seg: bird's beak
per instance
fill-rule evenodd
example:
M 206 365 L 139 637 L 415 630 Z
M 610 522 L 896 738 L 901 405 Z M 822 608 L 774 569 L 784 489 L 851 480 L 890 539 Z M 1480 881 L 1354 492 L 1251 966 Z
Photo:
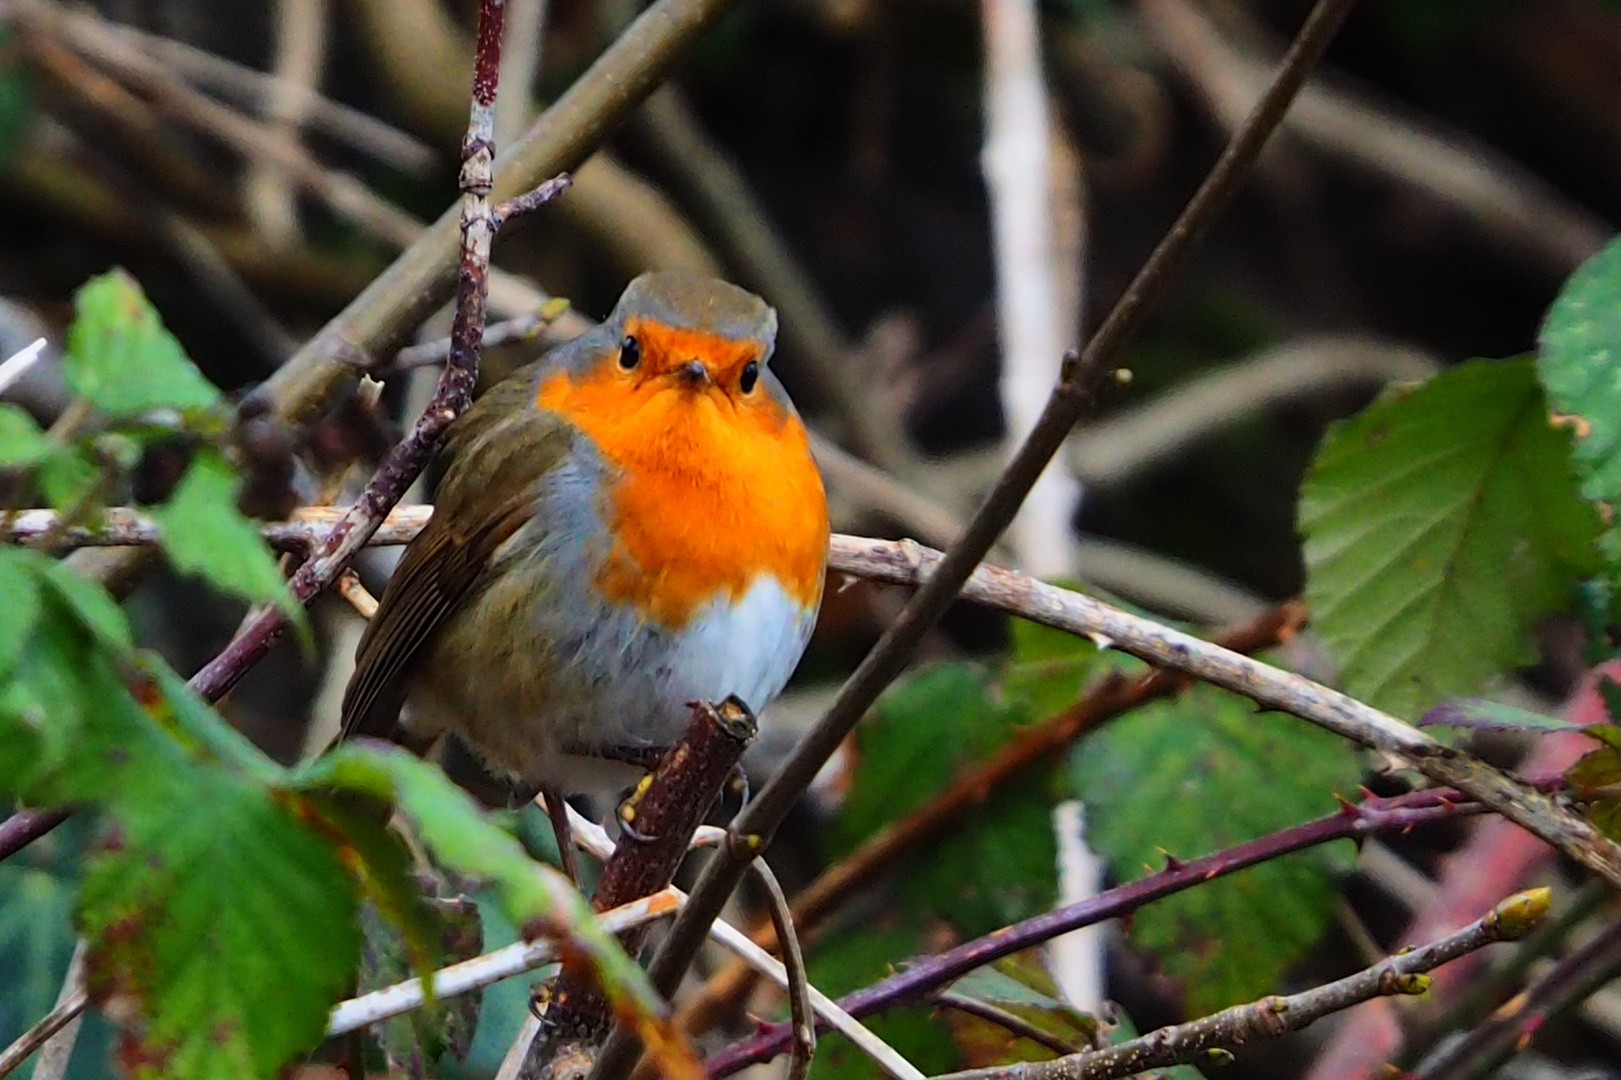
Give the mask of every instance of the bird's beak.
M 691 360 L 677 368 L 674 373 L 680 382 L 684 385 L 695 388 L 703 386 L 710 382 L 710 375 L 706 366 L 698 360 Z

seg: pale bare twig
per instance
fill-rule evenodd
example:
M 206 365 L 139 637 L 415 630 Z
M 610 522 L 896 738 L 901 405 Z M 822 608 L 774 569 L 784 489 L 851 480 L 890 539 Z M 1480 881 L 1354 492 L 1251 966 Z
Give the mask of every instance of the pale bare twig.
M 567 947 L 547 937 L 527 942 L 522 941 L 439 970 L 432 975 L 433 997 L 440 1001 L 471 992 L 560 960 Z M 367 993 L 335 1005 L 328 1021 L 327 1037 L 334 1037 L 421 1008 L 427 1001 L 423 980 L 415 978 Z M 597 916 L 602 930 L 614 934 L 642 926 L 675 913 L 683 899 L 679 891 L 671 887 L 639 900 L 612 909 Z
M 1147 402 L 1120 411 L 1077 432 L 1067 447 L 1069 466 L 1080 480 L 1096 487 L 1123 483 L 1150 467 L 1188 451 L 1196 443 L 1265 409 L 1304 397 L 1357 386 L 1377 387 L 1391 381 L 1421 381 L 1439 369 L 1439 360 L 1419 349 L 1375 338 L 1338 335 L 1322 335 L 1292 340 L 1201 375 Z
M 1210 1051 L 1284 1034 L 1378 996 L 1422 993 L 1430 984 L 1425 972 L 1492 943 L 1522 937 L 1544 916 L 1551 900 L 1548 889 L 1535 889 L 1509 897 L 1479 921 L 1441 940 L 1393 956 L 1354 975 L 1297 994 L 1267 997 L 1249 1004 L 1233 1007 L 1188 1023 L 1165 1028 L 1110 1048 L 1070 1055 L 1051 1061 L 1025 1063 L 946 1074 L 935 1080 L 1112 1080 L 1155 1068 L 1187 1063 L 1207 1057 Z
M 41 1020 L 0 1053 L 0 1077 L 4 1077 L 21 1065 L 49 1039 L 79 1017 L 88 1004 L 87 994 L 81 989 L 76 995 L 59 1004 Z
M 326 51 L 328 0 L 278 0 L 274 7 L 274 40 L 273 71 L 276 81 L 263 110 L 267 126 L 273 134 L 297 145 L 312 89 L 318 86 Z M 244 202 L 250 219 L 263 237 L 273 246 L 290 246 L 298 241 L 300 228 L 295 189 L 285 171 L 261 161 L 252 161 L 243 180 Z
M 984 0 L 981 6 L 985 55 L 984 97 L 985 138 L 980 161 L 989 195 L 996 267 L 997 325 L 1001 348 L 1000 390 L 1010 452 L 1017 449 L 1043 415 L 1064 351 L 1074 345 L 1075 326 L 1063 324 L 1071 306 L 1058 292 L 1052 136 L 1054 130 L 1041 63 L 1040 38 L 1034 0 Z M 1011 545 L 1020 568 L 1045 579 L 1073 574 L 1073 517 L 1079 505 L 1080 487 L 1060 465 L 1049 465 L 1032 486 L 1010 526 Z
M 88 1000 L 85 984 L 85 957 L 86 943 L 81 939 L 76 946 L 55 1005 L 49 1013 L 0 1053 L 0 1079 L 12 1072 L 36 1052 L 40 1053 L 33 1075 L 41 1080 L 62 1080 Z
M 804 958 L 794 926 L 788 900 L 774 874 L 763 859 L 756 858 L 751 865 L 752 872 L 761 885 L 767 901 L 767 908 L 781 947 L 789 1000 L 793 1033 L 792 1054 L 788 1074 L 789 1080 L 805 1080 L 810 1070 L 816 1049 L 814 1010 Z
M 27 346 L 17 351 L 0 363 L 0 394 L 4 393 L 11 385 L 21 379 L 46 351 L 48 343 L 46 338 L 40 336 Z
M 369 115 L 329 99 L 313 87 L 296 85 L 182 42 L 146 32 L 130 25 L 109 23 L 107 31 L 134 44 L 196 84 L 249 108 L 264 109 L 268 102 L 279 97 L 303 109 L 309 126 L 362 152 L 400 168 L 421 172 L 434 166 L 436 153 L 415 137 Z M 96 17 L 74 13 L 75 19 Z
M 37 1051 L 37 1058 L 32 1074 L 33 1080 L 63 1080 L 67 1073 L 84 1015 L 83 1007 L 68 1022 L 53 1034 Z M 67 1009 L 86 996 L 88 942 L 83 937 L 76 942 L 64 980 L 53 1009 Z
M 369 620 L 374 617 L 378 607 L 378 601 L 366 588 L 353 569 L 346 569 L 340 574 L 337 584 L 337 591 L 354 609 L 364 619 Z
M 1460 211 L 1557 270 L 1566 271 L 1599 249 L 1612 231 L 1605 223 L 1560 197 L 1547 184 L 1489 148 L 1429 122 L 1403 116 L 1363 95 L 1319 80 L 1304 88 L 1286 123 L 1287 130 L 1329 154 L 1387 176 Z M 1190 77 L 1226 127 L 1240 121 L 1266 84 L 1269 61 L 1228 41 L 1189 0 L 1139 0 L 1137 9 L 1155 43 Z
M 871 1057 L 895 1080 L 921 1080 L 921 1074 L 903 1057 L 806 980 L 805 984 L 811 1008 L 820 1020 L 849 1039 Z M 784 965 L 750 939 L 748 935 L 724 921 L 716 920 L 710 928 L 710 936 L 755 971 L 785 991 L 790 987 L 789 975 Z M 601 860 L 611 856 L 615 845 L 601 827 L 568 808 L 571 833 L 576 845 Z M 694 836 L 692 847 L 720 847 L 728 842 L 727 830 L 703 825 Z M 544 808 L 544 801 L 537 798 L 537 804 Z M 686 895 L 672 889 L 684 900 Z
M 534 89 L 540 70 L 548 0 L 508 0 L 509 9 L 506 20 L 506 41 L 503 50 L 501 82 L 507 90 L 496 103 L 495 133 L 498 145 L 507 145 L 516 140 L 531 123 L 534 104 Z

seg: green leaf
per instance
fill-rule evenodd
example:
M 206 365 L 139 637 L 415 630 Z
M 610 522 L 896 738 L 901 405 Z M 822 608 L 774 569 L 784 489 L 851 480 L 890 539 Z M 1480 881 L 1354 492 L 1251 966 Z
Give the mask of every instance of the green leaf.
M 1334 807 L 1333 794 L 1353 790 L 1362 772 L 1352 751 L 1328 733 L 1276 713 L 1260 713 L 1245 699 L 1200 683 L 1173 700 L 1148 705 L 1108 725 L 1080 744 L 1072 762 L 1073 793 L 1086 803 L 1088 841 L 1123 881 L 1165 864 L 1165 852 L 1186 860 L 1319 816 Z M 1296 853 L 1168 897 L 1134 914 L 1129 940 L 1155 957 L 1165 972 L 1186 984 L 1188 1010 L 1196 1015 L 1273 991 L 1284 971 L 1316 941 L 1332 918 L 1336 872 L 1346 868 L 1349 845 Z
M 1096 1019 L 1065 1002 L 1037 949 L 1009 956 L 972 972 L 949 985 L 950 992 L 1010 1014 L 1076 1052 L 1089 1048 L 1100 1027 Z M 956 1043 L 963 1052 L 967 1068 L 989 1067 L 1027 1061 L 1051 1060 L 1059 1055 L 1055 1050 L 1028 1038 L 1015 1035 L 1008 1028 L 974 1014 L 948 1007 L 948 1016 Z
M 1413 715 L 1447 697 L 1475 692 L 1491 676 L 1533 658 L 1531 631 L 1537 618 L 1569 602 L 1578 579 L 1596 570 L 1597 513 L 1576 493 L 1569 469 L 1569 433 L 1552 428 L 1528 360 L 1472 362 L 1438 375 L 1421 387 L 1387 396 L 1329 432 L 1303 484 L 1300 514 L 1307 570 L 1306 592 L 1316 630 L 1339 665 L 1346 691 L 1397 715 Z
M 128 651 L 133 645 L 133 638 L 127 619 L 118 604 L 103 586 L 75 570 L 65 562 L 41 557 L 42 576 L 47 587 L 100 643 L 116 652 Z
M 1498 702 L 1480 698 L 1471 698 L 1444 702 L 1426 711 L 1417 721 L 1417 727 L 1440 726 L 1478 730 L 1508 730 L 1544 733 L 1583 730 L 1584 726 L 1558 717 L 1522 709 Z
M 135 662 L 136 671 L 151 683 L 143 689 L 143 703 L 150 718 L 178 742 L 194 760 L 224 764 L 234 772 L 269 786 L 285 785 L 290 774 L 256 747 L 247 737 L 229 723 L 158 655 L 144 652 Z
M 63 377 L 70 389 L 107 413 L 124 416 L 166 406 L 183 412 L 210 409 L 222 401 L 221 393 L 191 362 L 132 277 L 119 268 L 88 281 L 75 295 L 76 316 L 67 334 L 67 345 L 63 358 Z
M 1621 238 L 1615 238 L 1570 276 L 1546 315 L 1539 338 L 1537 370 L 1551 405 L 1575 434 L 1573 452 L 1583 494 L 1595 501 L 1614 505 L 1621 497 Z M 1621 555 L 1621 537 L 1612 531 L 1606 542 L 1613 557 Z
M 582 958 L 593 965 L 612 1005 L 643 1018 L 661 1017 L 663 1006 L 642 970 L 596 922 L 591 907 L 556 870 L 530 860 L 515 837 L 495 826 L 480 812 L 466 792 L 454 785 L 440 770 L 399 749 L 347 743 L 304 767 L 295 781 L 305 791 L 357 794 L 391 804 L 444 868 L 489 883 L 500 898 L 504 915 L 529 933 L 565 933 Z
M 53 452 L 55 445 L 45 434 L 27 411 L 11 403 L 0 402 L 0 468 L 17 468 L 38 464 Z
M 991 693 L 983 669 L 965 664 L 944 664 L 922 669 L 886 694 L 856 732 L 857 764 L 855 778 L 829 839 L 834 855 L 848 852 L 870 835 L 948 786 L 961 771 L 979 762 L 1007 741 L 1028 715 L 1021 707 Z M 941 842 L 924 846 L 910 855 L 895 874 L 908 906 L 948 919 L 965 935 L 980 935 L 1049 907 L 1056 893 L 1056 846 L 1049 814 L 1053 793 L 1039 782 L 1000 791 Z
M 240 513 L 235 502 L 240 481 L 228 462 L 213 450 L 199 450 L 167 502 L 153 508 L 152 515 L 160 526 L 162 547 L 178 570 L 199 575 L 220 590 L 253 602 L 270 602 L 280 607 L 300 626 L 306 625 L 302 606 L 294 599 L 279 569 L 277 559 L 252 522 Z
M 359 956 L 355 885 L 332 845 L 297 820 L 297 803 L 213 766 L 172 771 L 167 790 L 140 801 L 123 800 L 87 872 L 79 904 L 79 927 L 92 943 L 88 957 L 89 987 L 97 1001 L 115 994 L 132 998 L 141 1012 L 120 1049 L 126 1069 L 135 1076 L 226 1080 L 268 1077 L 322 1040 L 330 1006 L 348 986 Z
M 40 489 L 49 505 L 61 511 L 76 510 L 101 480 L 101 467 L 87 447 L 80 442 L 59 447 L 39 464 L 36 475 Z
M 41 602 L 39 593 L 38 572 L 33 552 L 7 546 L 0 546 L 0 615 L 0 680 L 4 680 L 11 672 L 19 654 L 23 651 L 40 612 Z

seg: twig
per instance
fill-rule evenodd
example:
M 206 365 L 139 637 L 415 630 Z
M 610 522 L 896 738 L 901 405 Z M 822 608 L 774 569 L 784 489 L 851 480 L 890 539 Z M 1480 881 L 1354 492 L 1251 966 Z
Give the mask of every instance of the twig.
M 475 958 L 442 968 L 432 975 L 434 1000 L 443 1000 L 481 989 L 498 982 L 561 960 L 563 950 L 559 943 L 547 937 L 530 941 L 520 941 Z M 337 1004 L 331 1012 L 326 1035 L 331 1038 L 421 1008 L 427 1002 L 422 979 L 414 978 Z M 684 899 L 677 889 L 669 888 L 599 914 L 598 923 L 607 932 L 618 933 L 644 926 L 674 913 Z
M 1409 940 L 1429 940 L 1456 925 L 1466 914 L 1483 906 L 1503 890 L 1539 880 L 1551 869 L 1558 852 L 1501 818 L 1485 818 L 1468 827 L 1466 840 L 1432 868 L 1436 883 L 1433 901 L 1416 912 L 1402 935 Z M 1397 1058 L 1414 1033 L 1390 1002 L 1374 1002 L 1339 1023 L 1321 1045 L 1307 1073 L 1307 1080 L 1361 1080 Z M 1555 732 L 1537 739 L 1518 767 L 1522 775 L 1561 775 L 1593 745 L 1591 739 L 1577 732 Z M 1596 685 L 1603 677 L 1621 678 L 1621 661 L 1610 661 L 1589 673 L 1578 690 L 1560 710 L 1561 717 L 1578 725 L 1607 721 L 1607 711 Z M 1481 985 L 1478 957 L 1458 962 L 1436 976 L 1437 990 L 1450 996 Z
M 555 305 L 487 325 L 482 340 L 482 346 L 487 349 L 517 341 L 527 341 L 538 337 L 568 311 L 565 302 L 559 301 Z M 443 363 L 451 347 L 448 337 L 408 347 L 399 351 L 388 371 L 401 371 Z
M 274 73 L 278 81 L 263 109 L 270 133 L 295 145 L 299 143 L 308 95 L 296 92 L 318 86 L 326 51 L 328 0 L 276 0 L 275 9 Z M 300 226 L 295 189 L 286 172 L 263 161 L 252 161 L 243 180 L 244 200 L 250 220 L 271 245 L 289 246 L 299 239 Z
M 490 136 L 500 52 L 502 7 L 500 0 L 481 0 L 478 30 L 478 44 L 468 130 L 459 182 L 464 194 L 461 221 L 461 272 L 449 356 L 433 399 L 405 440 L 392 448 L 363 492 L 318 549 L 294 573 L 288 585 L 297 600 L 306 601 L 331 585 L 425 466 L 446 429 L 469 404 L 476 379 L 485 312 L 488 268 L 494 230 L 489 197 L 495 152 Z M 194 689 L 211 701 L 223 695 L 264 655 L 285 627 L 285 615 L 269 607 L 190 680 Z M 551 190 L 555 196 L 567 185 L 553 180 Z
M 1041 64 L 1040 38 L 1034 0 L 983 0 L 981 7 L 985 56 L 984 92 L 985 138 L 980 160 L 989 193 L 996 268 L 997 323 L 1002 355 L 1000 391 L 1010 447 L 1017 447 L 1042 416 L 1063 352 L 1074 344 L 1074 327 L 1061 325 L 1067 305 L 1060 300 L 1055 272 L 1055 210 L 1052 186 L 1053 128 Z M 1080 487 L 1060 465 L 1049 465 L 1032 486 L 1011 525 L 1011 544 L 1021 568 L 1041 578 L 1066 577 L 1073 572 L 1073 518 L 1080 500 Z
M 1150 401 L 1119 412 L 1076 433 L 1066 450 L 1070 467 L 1083 482 L 1098 486 L 1122 483 L 1148 467 L 1184 452 L 1198 441 L 1268 407 L 1303 396 L 1358 385 L 1378 386 L 1390 381 L 1420 381 L 1440 368 L 1436 358 L 1414 348 L 1373 338 L 1325 335 L 1295 340 L 1262 351 L 1237 363 L 1205 373 Z
M 1535 1032 L 1552 1017 L 1578 1004 L 1621 973 L 1621 920 L 1611 919 L 1594 938 L 1567 955 L 1507 1004 L 1413 1071 L 1413 1080 L 1462 1080 L 1489 1075 L 1503 1062 L 1528 1044 Z
M 6 1076 L 20 1065 L 54 1035 L 78 1017 L 88 1005 L 88 996 L 82 988 L 77 994 L 57 1006 L 41 1020 L 0 1053 L 0 1077 Z
M 0 394 L 4 393 L 11 385 L 23 377 L 26 373 L 44 354 L 48 345 L 47 338 L 41 336 L 0 363 Z
M 936 1080 L 1111 1080 L 1152 1069 L 1196 1061 L 1212 1050 L 1277 1036 L 1306 1027 L 1319 1019 L 1378 996 L 1423 993 L 1429 985 L 1427 971 L 1495 942 L 1522 938 L 1545 914 L 1551 902 L 1550 890 L 1542 888 L 1512 895 L 1475 923 L 1443 939 L 1397 955 L 1349 977 L 1293 995 L 1268 997 L 1184 1024 L 1164 1028 L 1113 1047 L 1071 1055 L 1053 1061 L 1025 1063 L 946 1074 Z
M 462 183 L 468 192 L 463 252 L 465 289 L 459 290 L 450 353 L 433 399 L 408 436 L 391 450 L 365 489 L 312 554 L 293 575 L 288 585 L 296 598 L 305 602 L 332 584 L 380 525 L 431 457 L 443 433 L 469 404 L 476 376 L 485 310 L 485 283 L 494 231 L 488 197 L 493 148 L 487 138 L 488 106 L 475 104 L 469 139 L 469 155 L 462 171 Z M 225 693 L 266 653 L 287 624 L 277 609 L 267 609 L 192 679 L 192 686 L 212 701 Z M 481 66 L 474 85 L 493 97 L 493 67 L 486 77 Z M 566 188 L 566 178 L 558 177 L 544 185 L 554 197 Z
M 1445 746 L 1402 721 L 1322 685 L 1082 596 L 998 568 L 982 567 L 975 572 L 977 600 L 1074 633 L 1102 639 L 1150 663 L 1179 670 L 1241 694 L 1265 706 L 1280 709 L 1361 744 L 1395 756 L 1438 783 L 1459 788 L 1612 882 L 1621 882 L 1621 850 L 1586 821 L 1532 789 L 1467 754 Z M 914 545 L 867 542 L 871 557 L 849 550 L 842 551 L 846 569 L 862 577 L 900 584 L 932 584 L 947 568 L 950 558 Z
M 807 981 L 806 985 L 811 1007 L 820 1021 L 846 1037 L 896 1080 L 922 1080 L 922 1074 L 904 1058 Z M 736 955 L 738 959 L 780 988 L 790 989 L 790 976 L 784 965 L 751 941 L 747 935 L 723 920 L 717 920 L 710 928 L 710 935 L 716 942 Z M 599 858 L 609 858 L 616 847 L 602 827 L 582 817 L 569 808 L 568 815 L 574 840 L 581 849 Z M 729 835 L 725 830 L 703 825 L 695 834 L 692 846 L 720 846 L 728 842 Z M 682 904 L 686 902 L 686 894 L 670 889 Z
M 811 1004 L 820 1023 L 844 1036 L 865 1053 L 887 1074 L 897 1080 L 924 1080 L 919 1070 L 845 1010 L 840 1002 L 830 1000 L 813 986 L 807 985 Z M 789 986 L 788 976 L 782 964 L 755 944 L 741 931 L 722 920 L 711 925 L 711 936 L 724 947 L 730 950 L 780 988 L 786 990 Z M 776 1051 L 790 1047 L 796 1040 L 789 1023 L 781 1027 L 783 1038 Z
M 180 41 L 148 33 L 130 25 L 107 24 L 107 31 L 134 44 L 190 80 L 249 107 L 261 109 L 278 96 L 302 109 L 310 126 L 394 166 L 418 172 L 431 168 L 437 159 L 434 151 L 416 138 L 369 115 L 325 97 L 313 87 L 296 85 Z M 73 18 L 95 18 L 74 13 Z
M 788 1075 L 789 1080 L 805 1080 L 811 1067 L 816 1049 L 815 1024 L 810 985 L 803 956 L 787 898 L 774 874 L 762 858 L 756 858 L 750 865 L 765 894 L 768 909 L 782 952 L 791 1014 L 792 1054 Z
M 627 827 L 604 868 L 592 903 L 599 909 L 615 907 L 669 886 L 689 848 L 693 836 L 758 731 L 754 717 L 739 699 L 732 697 L 717 705 L 701 702 L 694 704 L 692 719 L 679 741 L 665 754 L 646 782 L 620 811 Z M 606 1002 L 587 971 L 566 963 L 546 1009 L 546 1030 L 562 1039 L 595 1042 L 610 1018 Z M 532 1048 L 525 1075 L 538 1075 L 551 1048 L 538 1040 Z M 620 936 L 628 955 L 639 954 L 646 935 L 639 932 Z
M 78 1023 L 88 1004 L 88 997 L 85 985 L 85 943 L 82 938 L 76 946 L 55 1005 L 48 1014 L 0 1053 L 0 1079 L 13 1071 L 38 1050 L 42 1053 L 33 1075 L 44 1080 L 62 1080 L 71 1052 Z
M 749 806 L 739 824 L 743 836 L 765 836 L 749 826 L 759 821 L 774 826 L 815 771 L 809 757 L 831 753 L 834 733 L 846 730 L 904 662 L 895 641 L 914 641 L 920 619 L 938 617 L 933 604 L 944 604 L 942 582 L 952 582 L 950 593 L 1069 632 L 1103 640 L 1157 666 L 1185 672 L 1311 722 L 1361 744 L 1396 756 L 1441 785 L 1455 786 L 1613 882 L 1621 879 L 1621 858 L 1614 845 L 1581 818 L 1527 786 L 1460 751 L 1442 745 L 1398 719 L 1316 683 L 1078 594 L 994 566 L 955 572 L 952 563 L 965 548 L 947 556 L 912 543 L 834 537 L 829 563 L 831 569 L 898 585 L 921 586 L 919 593 L 848 683 L 821 726 L 810 734 L 782 771 Z M 293 580 L 297 596 L 315 580 L 324 588 L 383 519 L 382 505 L 365 507 L 371 488 L 324 540 L 320 555 L 304 564 Z M 275 624 L 241 637 L 197 677 L 197 686 L 212 690 L 227 674 L 231 683 L 245 668 L 243 658 L 260 656 L 281 623 L 276 615 L 265 616 Z M 703 881 L 743 872 L 737 859 L 714 859 Z M 384 490 L 393 475 L 387 462 L 373 483 Z M 921 610 L 919 598 L 933 601 Z
M 1081 357 L 1066 367 L 1045 411 L 984 501 L 962 537 L 849 678 L 823 720 L 802 740 L 786 763 L 740 815 L 734 827 L 742 835 L 766 843 L 825 762 L 885 687 L 903 670 L 912 651 L 950 606 L 1078 419 L 1089 406 L 1115 357 L 1140 321 L 1145 305 L 1157 296 L 1199 232 L 1228 201 L 1351 4 L 1351 0 L 1319 0 L 1292 47 L 1275 82 L 1217 162 L 1195 196 L 1116 305 Z M 650 978 L 663 993 L 671 994 L 744 871 L 743 861 L 723 855 L 710 861 L 650 967 Z M 594 1080 L 623 1080 L 637 1054 L 634 1036 L 620 1027 L 604 1049 L 593 1074 Z
M 1007 745 L 957 779 L 953 784 L 868 838 L 861 846 L 826 870 L 794 898 L 793 917 L 802 933 L 817 926 L 849 895 L 896 864 L 902 857 L 940 834 L 1040 762 L 1045 761 L 1102 721 L 1174 692 L 1183 684 L 1182 676 L 1162 669 L 1131 678 L 1117 673 L 1109 675 L 1068 708 L 1020 731 Z M 687 997 L 676 1017 L 690 1033 L 708 1029 L 739 1002 L 753 983 L 747 968 L 734 962 L 712 976 L 697 993 Z M 1305 611 L 1300 604 L 1288 604 L 1253 622 L 1221 633 L 1214 640 L 1239 652 L 1254 651 L 1280 642 L 1304 623 Z M 778 943 L 769 924 L 754 928 L 753 938 L 766 949 L 774 949 Z
M 1540 179 L 1485 146 L 1447 130 L 1403 116 L 1350 91 L 1318 82 L 1304 88 L 1286 128 L 1325 152 L 1388 176 L 1463 212 L 1563 273 L 1599 249 L 1612 231 L 1608 225 L 1565 200 Z M 1266 81 L 1266 61 L 1227 42 L 1194 5 L 1182 0 L 1139 0 L 1138 9 L 1152 38 L 1191 78 L 1224 123 L 1231 126 L 1241 118 Z
M 183 123 L 249 157 L 279 170 L 341 216 L 373 234 L 402 246 L 414 240 L 420 226 L 409 214 L 374 193 L 353 177 L 324 167 L 292 141 L 193 88 L 140 49 L 107 32 L 107 25 L 99 19 L 68 19 L 53 5 L 41 0 L 5 0 L 36 31 L 57 36 L 143 92 Z
M 928 997 L 930 1003 L 970 1015 L 1000 1027 L 1017 1037 L 1030 1040 L 1056 1054 L 1067 1055 L 1078 1052 L 1076 1047 L 1017 1015 L 988 1002 L 949 991 L 938 991 Z
M 492 197 L 504 200 L 547 178 L 575 167 L 595 149 L 608 132 L 663 79 L 682 52 L 736 0 L 656 0 L 538 120 L 523 139 L 504 153 Z M 263 387 L 280 418 L 297 422 L 321 407 L 336 390 L 355 376 L 345 357 L 361 354 L 383 356 L 449 296 L 456 275 L 459 215 L 448 211 L 422 233 L 394 263 L 271 378 Z
M 1076 904 L 1065 905 L 934 956 L 919 958 L 880 982 L 839 999 L 839 1005 L 858 1019 L 918 998 L 979 967 L 1073 930 L 1129 914 L 1147 903 L 1259 863 L 1323 843 L 1390 830 L 1406 830 L 1425 823 L 1484 811 L 1483 806 L 1463 800 L 1459 793 L 1432 789 L 1390 799 L 1367 798 L 1362 804 L 1345 804 L 1339 812 L 1185 862 L 1173 861 L 1165 869 Z M 710 1056 L 705 1065 L 716 1080 L 750 1065 L 769 1060 L 788 1045 L 790 1034 L 785 1024 L 775 1024 Z
M 20 810 L 0 822 L 0 862 L 9 857 L 51 831 L 70 817 L 73 812 L 63 809 L 47 809 L 43 810 Z
M 508 145 L 517 139 L 531 122 L 536 80 L 540 71 L 542 50 L 548 4 L 547 0 L 508 0 L 510 7 L 506 25 L 507 41 L 503 51 L 502 81 L 508 90 L 496 104 L 495 133 L 498 144 Z
M 78 1011 L 40 1046 L 32 1074 L 33 1080 L 63 1080 L 67 1073 L 87 1005 L 87 977 L 86 956 L 89 943 L 83 938 L 78 938 L 65 977 L 54 1006 L 55 1010 L 71 1008 L 75 1002 L 81 1003 Z

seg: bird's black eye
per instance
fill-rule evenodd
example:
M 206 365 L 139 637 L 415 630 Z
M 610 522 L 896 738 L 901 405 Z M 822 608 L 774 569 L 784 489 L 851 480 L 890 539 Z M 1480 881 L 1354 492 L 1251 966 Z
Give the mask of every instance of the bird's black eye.
M 744 394 L 748 394 L 752 392 L 757 383 L 760 371 L 758 362 L 750 362 L 742 369 L 739 379 L 739 387 Z
M 626 371 L 631 370 L 638 366 L 641 359 L 641 345 L 634 336 L 627 335 L 621 342 L 619 356 L 619 366 Z

